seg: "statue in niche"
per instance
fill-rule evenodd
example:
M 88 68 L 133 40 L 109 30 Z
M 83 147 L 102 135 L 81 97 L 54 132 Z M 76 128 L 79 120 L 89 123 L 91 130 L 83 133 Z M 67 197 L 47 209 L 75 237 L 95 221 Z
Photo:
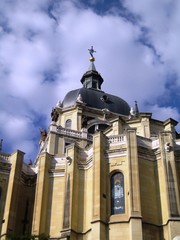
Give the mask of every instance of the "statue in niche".
M 47 136 L 47 133 L 45 129 L 40 129 L 40 140 L 44 142 Z
M 52 121 L 56 122 L 58 119 L 59 114 L 58 113 L 56 108 L 52 108 L 51 117 Z

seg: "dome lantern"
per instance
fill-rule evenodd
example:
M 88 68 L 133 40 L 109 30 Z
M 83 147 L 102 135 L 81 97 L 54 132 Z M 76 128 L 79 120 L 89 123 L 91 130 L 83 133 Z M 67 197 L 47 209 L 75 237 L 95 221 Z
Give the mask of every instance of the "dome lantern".
M 121 98 L 120 97 L 109 94 L 101 90 L 101 86 L 104 80 L 103 79 L 96 69 L 94 63 L 95 59 L 93 55 L 94 51 L 93 47 L 89 48 L 91 49 L 88 49 L 91 56 L 90 57 L 90 66 L 88 70 L 83 75 L 80 81 L 83 85 L 83 87 L 79 89 L 73 90 L 67 93 L 63 101 L 62 106 L 64 108 L 70 107 L 75 105 L 78 101 L 79 102 L 79 96 L 81 97 L 81 101 L 80 102 L 82 102 L 88 107 L 94 108 L 97 109 L 107 109 L 112 112 L 115 113 L 126 116 L 129 116 L 130 110 L 128 103 Z
M 81 83 L 83 84 L 83 87 L 87 88 L 98 89 L 96 90 L 101 90 L 101 86 L 104 80 L 103 79 L 96 69 L 95 65 L 94 64 L 95 59 L 93 55 L 94 52 L 96 52 L 93 48 L 93 46 L 92 45 L 90 49 L 88 49 L 89 52 L 91 57 L 90 58 L 90 65 L 88 71 L 83 75 L 81 79 Z

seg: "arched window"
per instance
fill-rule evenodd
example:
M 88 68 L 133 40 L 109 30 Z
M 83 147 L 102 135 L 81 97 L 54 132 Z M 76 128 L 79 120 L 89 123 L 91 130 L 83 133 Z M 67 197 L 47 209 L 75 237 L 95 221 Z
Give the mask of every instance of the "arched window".
M 113 174 L 111 178 L 111 214 L 121 214 L 125 213 L 125 205 L 124 188 L 124 175 L 120 172 L 116 172 L 118 173 Z
M 71 119 L 68 119 L 67 121 L 66 119 L 65 128 L 71 129 L 71 125 L 72 123 Z

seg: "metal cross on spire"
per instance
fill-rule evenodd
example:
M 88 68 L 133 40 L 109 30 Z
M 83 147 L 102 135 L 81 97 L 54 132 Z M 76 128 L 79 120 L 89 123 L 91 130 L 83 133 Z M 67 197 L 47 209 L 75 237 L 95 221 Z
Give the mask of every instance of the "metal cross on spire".
M 96 52 L 93 48 L 93 47 L 92 45 L 90 49 L 88 49 L 90 56 L 91 54 L 90 61 L 93 62 L 95 61 L 95 59 L 93 55 L 94 52 Z

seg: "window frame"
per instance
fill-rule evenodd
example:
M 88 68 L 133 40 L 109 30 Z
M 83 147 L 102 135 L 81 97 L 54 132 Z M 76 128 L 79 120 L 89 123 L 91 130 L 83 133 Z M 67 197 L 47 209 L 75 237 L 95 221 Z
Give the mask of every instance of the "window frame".
M 124 174 L 120 171 L 116 171 L 114 172 L 113 172 L 110 178 L 110 196 L 111 202 L 110 207 L 111 211 L 111 215 L 121 214 L 125 214 L 125 191 Z
M 72 127 L 72 120 L 71 119 L 67 119 L 65 122 L 65 128 L 67 129 L 71 129 Z

